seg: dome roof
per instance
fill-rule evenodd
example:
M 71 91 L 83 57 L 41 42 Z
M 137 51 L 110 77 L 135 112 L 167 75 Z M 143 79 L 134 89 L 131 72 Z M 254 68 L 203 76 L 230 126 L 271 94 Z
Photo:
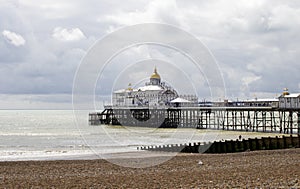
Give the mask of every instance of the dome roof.
M 288 88 L 284 88 L 284 90 L 282 94 L 284 95 L 282 96 L 289 95 Z
M 161 79 L 159 73 L 158 75 L 157 70 L 155 66 L 154 72 L 151 76 L 150 78 L 153 79 Z

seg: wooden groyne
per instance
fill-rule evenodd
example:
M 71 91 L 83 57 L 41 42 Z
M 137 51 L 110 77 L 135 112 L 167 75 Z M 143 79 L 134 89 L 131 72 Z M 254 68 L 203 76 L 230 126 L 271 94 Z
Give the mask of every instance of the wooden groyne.
M 300 148 L 300 135 L 291 135 L 289 136 L 273 137 L 251 138 L 239 140 L 230 140 L 210 142 L 206 143 L 202 143 L 198 142 L 199 143 L 177 144 L 162 145 L 154 146 L 147 146 L 139 147 L 138 150 L 160 151 L 171 152 L 195 153 L 229 153 L 240 152 L 260 150 L 272 150 L 277 149 L 296 148 Z

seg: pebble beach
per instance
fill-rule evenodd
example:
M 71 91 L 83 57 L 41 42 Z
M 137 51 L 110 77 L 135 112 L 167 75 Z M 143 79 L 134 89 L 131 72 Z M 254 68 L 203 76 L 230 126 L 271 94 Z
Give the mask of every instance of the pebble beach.
M 293 149 L 262 151 L 257 151 L 227 154 L 179 154 L 170 160 L 156 166 L 144 168 L 134 168 L 118 166 L 102 159 L 96 160 L 70 160 L 48 161 L 28 161 L 6 162 L 0 162 L 0 188 L 300 188 L 300 148 Z M 160 157 L 150 157 L 150 161 L 158 161 Z M 138 159 L 123 159 L 119 161 L 138 161 Z

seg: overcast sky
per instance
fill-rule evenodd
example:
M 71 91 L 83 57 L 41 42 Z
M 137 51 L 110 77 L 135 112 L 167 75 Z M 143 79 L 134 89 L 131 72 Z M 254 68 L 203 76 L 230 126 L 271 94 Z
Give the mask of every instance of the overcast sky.
M 300 92 L 300 25 L 300 0 L 216 0 L 209 1 L 195 0 L 187 1 L 181 0 L 177 1 L 173 0 L 168 1 L 156 0 L 152 1 L 134 0 L 123 1 L 95 0 L 86 1 L 82 0 L 45 0 L 41 1 L 31 0 L 0 0 L 0 109 L 58 109 L 71 108 L 73 79 L 81 60 L 94 43 L 106 35 L 122 27 L 142 23 L 164 23 L 173 25 L 189 32 L 203 42 L 212 53 L 220 67 L 226 84 L 226 98 L 234 99 L 239 98 L 248 99 L 257 97 L 266 98 L 272 98 L 279 95 L 286 86 L 290 92 Z

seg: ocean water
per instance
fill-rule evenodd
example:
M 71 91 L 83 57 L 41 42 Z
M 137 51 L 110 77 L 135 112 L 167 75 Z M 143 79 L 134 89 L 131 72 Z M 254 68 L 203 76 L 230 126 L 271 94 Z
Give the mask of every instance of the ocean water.
M 105 158 L 112 154 L 138 152 L 137 147 L 147 145 L 156 145 L 212 141 L 226 139 L 237 139 L 240 134 L 243 138 L 277 135 L 279 134 L 225 131 L 186 129 L 162 129 L 138 127 L 108 126 L 107 125 L 93 126 L 88 125 L 88 112 L 84 111 L 80 114 L 74 114 L 72 110 L 0 110 L 0 161 L 35 160 L 79 159 Z

